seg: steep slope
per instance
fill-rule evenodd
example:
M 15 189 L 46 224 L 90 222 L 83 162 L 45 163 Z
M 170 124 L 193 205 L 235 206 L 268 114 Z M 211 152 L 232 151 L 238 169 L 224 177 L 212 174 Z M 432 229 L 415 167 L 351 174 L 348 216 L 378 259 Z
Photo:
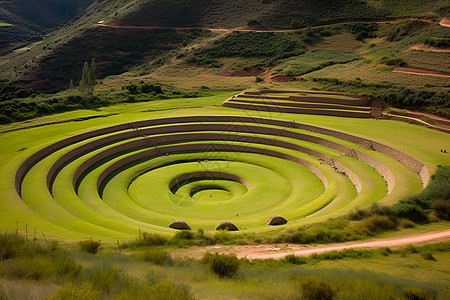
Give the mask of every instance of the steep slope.
M 98 77 L 122 73 L 143 62 L 154 60 L 158 55 L 188 43 L 192 38 L 192 34 L 187 31 L 167 35 L 160 39 L 156 38 L 157 31 L 151 32 L 149 28 L 138 29 L 129 27 L 175 27 L 228 28 L 245 27 L 273 29 L 289 29 L 354 20 L 375 20 L 408 16 L 433 18 L 437 20 L 448 13 L 447 0 L 419 1 L 413 0 L 414 7 L 410 1 L 399 1 L 393 6 L 388 1 L 362 0 L 319 0 L 315 1 L 299 0 L 292 1 L 282 0 L 251 0 L 247 1 L 225 0 L 100 0 L 94 2 L 83 15 L 68 22 L 56 30 L 48 34 L 42 42 L 26 48 L 21 52 L 0 57 L 0 73 L 7 77 L 19 80 L 27 86 L 44 91 L 53 91 L 66 88 L 71 78 L 76 81 L 84 61 L 95 58 L 99 66 Z M 289 37 L 295 45 L 300 41 L 296 49 L 302 49 L 302 43 L 308 39 L 321 38 L 321 32 L 309 32 L 313 35 L 307 38 L 302 34 Z M 212 61 L 218 57 L 230 57 L 229 52 L 215 57 L 206 57 L 204 52 L 195 52 Z M 100 21 L 112 28 L 94 26 Z M 261 62 L 257 62 L 249 68 L 259 67 Z M 200 47 L 211 47 L 210 41 Z M 64 1 L 74 4 L 82 0 Z M 52 0 L 39 0 L 48 3 Z M 50 14 L 42 12 L 42 16 Z M 186 55 L 182 52 L 175 54 Z M 25 10 L 22 15 L 27 15 Z
M 9 43 L 18 42 L 31 42 L 40 38 L 41 33 L 47 29 L 54 28 L 80 14 L 92 3 L 92 0 L 65 0 L 61 1 L 55 0 L 35 0 L 31 1 L 25 0 L 17 0 L 13 1 L 0 1 L 0 21 L 12 25 L 0 27 L 0 47 L 4 46 Z

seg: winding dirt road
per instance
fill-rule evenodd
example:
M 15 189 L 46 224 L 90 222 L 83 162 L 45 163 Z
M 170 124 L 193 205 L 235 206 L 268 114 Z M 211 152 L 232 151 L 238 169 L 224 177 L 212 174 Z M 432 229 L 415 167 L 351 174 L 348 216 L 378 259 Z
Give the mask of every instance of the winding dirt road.
M 100 21 L 93 26 L 109 27 L 113 28 L 134 29 L 158 29 L 169 28 L 177 30 L 204 29 L 213 32 L 225 32 L 240 31 L 263 32 L 285 32 L 296 31 L 301 30 L 306 28 L 292 29 L 266 29 L 247 27 L 225 28 L 199 27 L 175 27 L 153 26 L 144 26 L 124 25 L 120 25 L 112 23 L 108 21 Z M 357 23 L 386 23 L 403 21 L 408 20 L 415 20 L 420 21 L 426 23 L 433 23 L 433 20 L 420 18 L 404 17 L 396 18 L 389 19 L 389 18 L 373 20 L 351 20 L 339 22 L 332 23 L 324 25 L 320 25 L 309 27 L 311 28 L 327 26 L 332 25 L 341 25 Z
M 450 229 L 437 231 L 391 238 L 377 239 L 368 240 L 335 244 L 319 245 L 276 244 L 248 245 L 218 245 L 202 247 L 193 247 L 186 249 L 181 249 L 171 252 L 176 256 L 189 257 L 197 259 L 201 258 L 203 254 L 207 252 L 232 253 L 236 254 L 238 258 L 257 259 L 279 259 L 283 258 L 287 255 L 293 254 L 297 256 L 307 256 L 316 253 L 321 253 L 336 250 L 340 250 L 354 248 L 361 249 L 388 247 L 398 247 L 408 245 L 420 245 L 430 243 L 448 241 L 450 240 Z

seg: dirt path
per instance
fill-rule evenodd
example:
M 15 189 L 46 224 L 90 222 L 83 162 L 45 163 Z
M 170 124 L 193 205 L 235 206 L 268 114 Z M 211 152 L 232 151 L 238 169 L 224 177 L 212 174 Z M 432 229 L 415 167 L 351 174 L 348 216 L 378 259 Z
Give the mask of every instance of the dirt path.
M 236 254 L 238 258 L 259 259 L 279 259 L 283 258 L 287 255 L 293 254 L 297 256 L 307 256 L 316 253 L 354 248 L 373 248 L 390 247 L 394 248 L 411 244 L 416 245 L 420 245 L 435 242 L 450 241 L 450 229 L 437 231 L 391 238 L 377 239 L 362 241 L 342 243 L 338 244 L 316 245 L 279 244 L 245 245 L 220 245 L 200 247 L 193 247 L 186 249 L 175 250 L 171 253 L 177 256 L 183 256 L 198 259 L 206 252 L 232 253 Z
M 104 21 L 100 21 L 99 23 L 94 24 L 94 26 L 109 27 L 113 28 L 136 29 L 156 29 L 169 28 L 177 30 L 204 29 L 213 32 L 230 32 L 234 31 L 269 32 L 285 32 L 296 31 L 301 30 L 306 28 L 292 29 L 263 29 L 247 27 L 225 28 L 199 27 L 175 27 L 153 26 L 144 26 L 122 25 L 118 25 L 110 23 Z M 412 18 L 406 17 L 400 18 L 385 19 L 371 20 L 352 20 L 333 23 L 328 24 L 324 25 L 313 26 L 309 28 L 311 28 L 327 26 L 332 25 L 342 25 L 356 23 L 385 23 L 402 21 L 409 20 L 416 20 L 421 21 L 427 23 L 433 23 L 433 21 L 429 19 Z M 444 20 L 440 21 L 443 22 Z
M 450 27 L 450 19 L 446 18 L 443 18 L 440 22 L 439 24 L 442 26 L 446 27 Z
M 410 68 L 402 67 L 395 67 L 393 70 L 393 72 L 403 73 L 410 74 L 421 75 L 430 76 L 445 77 L 449 77 L 450 79 L 450 74 L 448 74 L 440 72 L 426 70 Z
M 423 124 L 428 128 L 443 132 L 450 134 L 450 129 L 448 128 L 437 126 L 430 124 L 418 118 L 396 114 L 395 113 L 383 112 L 383 115 L 385 115 L 399 118 L 403 118 L 413 120 L 419 122 Z M 426 116 L 428 115 L 424 114 L 422 115 Z

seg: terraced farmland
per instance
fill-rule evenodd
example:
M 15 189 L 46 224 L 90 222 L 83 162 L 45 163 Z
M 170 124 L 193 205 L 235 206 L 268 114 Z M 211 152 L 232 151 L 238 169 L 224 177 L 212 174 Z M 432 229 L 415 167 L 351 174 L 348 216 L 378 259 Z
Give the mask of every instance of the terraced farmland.
M 253 101 L 250 94 L 233 98 L 222 107 L 177 110 L 151 113 L 121 114 L 109 118 L 36 128 L 3 134 L 2 163 L 5 167 L 5 181 L 1 193 L 0 208 L 5 208 L 4 227 L 14 227 L 17 220 L 35 226 L 59 237 L 133 238 L 140 229 L 161 232 L 174 232 L 167 227 L 173 220 L 183 220 L 194 229 L 213 230 L 221 221 L 232 221 L 244 233 L 271 229 L 264 221 L 273 215 L 280 215 L 287 219 L 287 227 L 318 221 L 347 212 L 355 207 L 363 207 L 376 202 L 391 204 L 406 196 L 419 192 L 428 182 L 430 175 L 438 163 L 445 164 L 450 161 L 444 154 L 434 150 L 449 135 L 398 122 L 369 119 L 371 108 L 367 108 L 367 99 L 356 99 L 351 95 L 316 94 L 315 102 L 324 105 L 313 109 L 340 113 L 344 111 L 357 115 L 342 117 L 305 115 L 292 112 L 226 108 L 227 104 L 240 101 Z M 425 138 L 419 144 L 411 140 L 404 145 L 397 144 L 404 136 L 425 134 Z M 342 109 L 345 101 L 355 101 L 350 109 Z M 24 141 L 31 146 L 26 149 L 16 149 Z M 278 96 L 294 99 L 290 91 L 285 95 L 280 92 Z M 267 99 L 276 103 L 284 103 L 284 99 Z M 392 133 L 380 140 L 382 131 Z M 20 140 L 15 143 L 7 143 L 18 136 Z M 361 113 L 369 116 L 354 118 Z

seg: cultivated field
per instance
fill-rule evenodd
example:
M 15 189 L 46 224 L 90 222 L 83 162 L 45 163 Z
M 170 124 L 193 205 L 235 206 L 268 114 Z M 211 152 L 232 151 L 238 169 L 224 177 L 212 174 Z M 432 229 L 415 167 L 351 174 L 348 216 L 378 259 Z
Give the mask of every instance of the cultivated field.
M 19 123 L 23 130 L 2 126 L 0 161 L 3 173 L 0 194 L 1 227 L 6 229 L 32 232 L 58 238 L 81 239 L 91 236 L 104 241 L 134 238 L 140 230 L 167 234 L 175 231 L 166 227 L 174 220 L 184 220 L 195 230 L 213 231 L 218 222 L 231 221 L 243 232 L 263 232 L 271 229 L 264 221 L 272 215 L 280 215 L 288 220 L 287 227 L 296 227 L 343 214 L 356 207 L 365 207 L 373 203 L 392 204 L 403 198 L 421 192 L 438 165 L 449 165 L 450 157 L 439 150 L 446 146 L 447 134 L 396 121 L 372 119 L 368 100 L 349 95 L 338 95 L 290 91 L 278 94 L 281 99 L 256 99 L 249 97 L 252 93 L 233 98 L 222 107 L 215 106 L 229 97 L 224 93 L 214 97 L 184 100 L 176 99 L 101 108 L 96 111 L 80 111 L 53 116 L 49 125 L 49 117 L 36 120 L 27 128 L 27 123 Z M 270 107 L 269 111 L 225 107 L 233 101 L 237 103 Z M 296 107 L 299 103 L 327 113 L 314 115 L 304 114 Z M 204 107 L 169 110 L 176 103 L 182 107 L 182 101 L 191 101 L 190 106 Z M 298 98 L 294 104 L 284 101 L 282 97 Z

